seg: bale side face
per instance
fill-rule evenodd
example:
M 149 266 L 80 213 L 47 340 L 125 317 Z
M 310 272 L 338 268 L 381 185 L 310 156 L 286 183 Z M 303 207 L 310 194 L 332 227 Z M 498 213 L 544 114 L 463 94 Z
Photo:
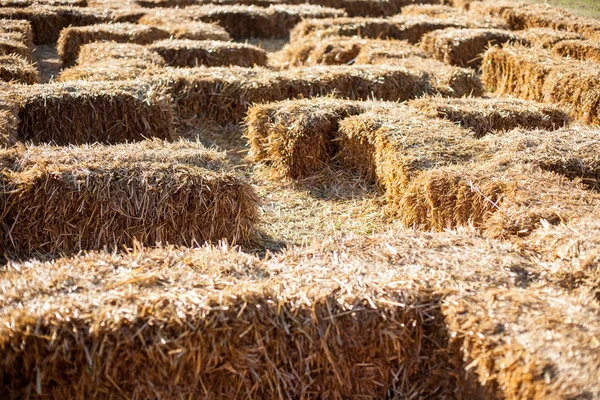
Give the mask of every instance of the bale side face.
M 425 35 L 421 42 L 422 49 L 437 59 L 451 65 L 477 68 L 481 63 L 481 57 L 486 49 L 494 45 L 503 44 L 509 42 L 519 42 L 521 39 L 511 32 L 499 30 L 473 29 L 458 29 L 452 28 L 432 32 Z
M 579 40 L 584 39 L 582 35 L 575 33 L 556 30 L 548 28 L 533 28 L 525 30 L 521 34 L 525 41 L 532 45 L 547 48 L 551 48 L 558 43 L 565 40 Z
M 365 110 L 366 105 L 360 102 L 354 102 L 335 99 L 321 98 L 323 99 L 295 100 L 253 106 L 248 111 L 245 121 L 246 128 L 245 135 L 249 141 L 252 155 L 256 161 L 267 163 L 283 175 L 295 179 L 307 177 L 316 173 L 323 169 L 325 165 L 330 164 L 337 150 L 335 139 L 338 127 L 338 122 L 345 117 L 359 113 Z
M 35 84 L 40 82 L 39 76 L 36 67 L 27 60 L 17 55 L 10 55 L 6 56 L 0 56 L 0 81 L 25 84 Z
M 26 141 L 32 141 L 36 143 L 53 142 L 57 144 L 86 143 L 116 143 L 128 141 L 137 141 L 147 137 L 170 138 L 173 132 L 173 111 L 168 96 L 145 82 L 120 83 L 88 83 L 76 82 L 67 84 L 57 84 L 37 85 L 22 89 L 19 94 L 19 116 L 21 121 L 19 129 L 19 139 Z
M 595 42 L 579 40 L 562 40 L 552 47 L 552 52 L 563 57 L 567 57 L 578 60 L 587 61 L 592 61 L 600 64 L 600 45 Z
M 488 134 L 508 131 L 516 128 L 553 130 L 561 128 L 568 124 L 569 118 L 566 113 L 555 107 L 539 103 L 511 98 L 481 98 L 447 99 L 439 97 L 428 97 L 412 101 L 408 105 L 414 108 L 422 114 L 434 118 L 445 118 L 473 131 L 477 137 L 482 137 Z
M 81 27 L 71 27 L 63 30 L 57 43 L 58 53 L 64 66 L 72 66 L 77 59 L 81 46 L 90 42 L 103 41 L 112 41 L 125 43 L 148 44 L 158 40 L 169 38 L 169 33 L 159 28 L 135 24 L 125 23 L 116 23 L 114 24 L 103 24 Z
M 176 67 L 188 67 L 205 66 L 210 67 L 234 65 L 243 67 L 264 66 L 267 64 L 267 55 L 265 51 L 257 47 L 245 44 L 214 41 L 170 40 L 155 42 L 149 48 L 161 56 L 169 66 Z
M 7 108 L 6 109 L 4 105 L 0 105 L 0 147 L 4 148 L 9 147 L 13 145 L 17 142 L 18 134 L 17 136 L 18 126 L 19 122 L 16 113 L 12 110 Z
M 135 240 L 148 247 L 160 243 L 191 246 L 208 241 L 226 240 L 231 243 L 245 243 L 253 239 L 253 227 L 257 214 L 257 200 L 252 188 L 233 173 L 223 169 L 224 161 L 198 143 L 177 142 L 173 144 L 157 141 L 138 144 L 61 148 L 48 146 L 25 148 L 19 156 L 13 171 L 8 171 L 3 178 L 3 186 L 10 189 L 2 225 L 5 239 L 2 245 L 3 253 L 14 257 L 30 257 L 36 254 L 45 255 L 72 254 L 80 251 L 106 248 L 113 249 L 132 246 Z

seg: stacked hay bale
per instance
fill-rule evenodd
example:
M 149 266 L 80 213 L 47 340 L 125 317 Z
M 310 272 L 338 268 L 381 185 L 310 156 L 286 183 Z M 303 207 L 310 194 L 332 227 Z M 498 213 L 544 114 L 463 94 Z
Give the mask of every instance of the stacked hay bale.
M 266 66 L 267 62 L 267 55 L 264 50 L 252 45 L 237 43 L 217 41 L 202 41 L 182 39 L 176 40 L 169 39 L 154 43 L 149 48 L 161 56 L 169 66 L 178 67 L 186 67 L 205 66 L 209 67 L 235 65 L 243 67 Z
M 36 4 L 32 6 L 23 8 L 0 8 L 0 19 L 26 20 L 31 23 L 33 35 L 33 40 L 35 44 L 51 44 L 56 43 L 62 30 L 68 27 L 90 25 L 111 22 L 134 22 L 141 17 L 141 12 L 137 10 L 130 10 L 123 8 L 116 10 L 107 10 L 83 7 L 49 6 Z
M 128 43 L 106 42 L 94 42 L 82 46 L 76 61 L 76 66 L 63 70 L 56 80 L 62 82 L 78 80 L 93 80 L 116 81 L 148 77 L 162 72 L 167 63 L 161 56 L 142 45 Z
M 172 70 L 156 79 L 164 85 L 175 100 L 176 113 L 181 118 L 198 118 L 207 119 L 220 123 L 230 123 L 242 120 L 249 105 L 260 102 L 280 101 L 286 99 L 333 94 L 341 98 L 346 98 L 367 100 L 372 98 L 395 101 L 407 100 L 426 94 L 442 94 L 459 97 L 473 93 L 481 93 L 481 86 L 476 74 L 456 74 L 456 71 L 442 71 L 436 74 L 436 70 L 381 65 L 374 67 L 354 67 L 340 66 L 301 68 L 277 72 L 259 69 L 225 68 L 201 68 L 185 70 Z
M 143 23 L 149 26 L 153 26 L 167 31 L 173 39 L 203 40 L 231 41 L 231 37 L 227 31 L 222 27 L 215 23 L 207 23 L 187 20 L 183 15 L 178 18 L 164 18 L 159 12 L 158 16 L 154 15 L 146 16 L 142 17 Z
M 72 27 L 64 29 L 61 33 L 57 46 L 59 55 L 64 66 L 70 66 L 74 65 L 82 45 L 93 42 L 100 41 L 113 41 L 125 43 L 148 44 L 169 37 L 169 33 L 159 28 L 136 24 L 124 23 L 117 23 L 113 24 L 102 24 L 79 27 Z
M 522 42 L 521 38 L 515 34 L 508 31 L 493 29 L 464 29 L 448 28 L 450 29 L 439 30 L 431 32 L 425 35 L 421 42 L 421 48 L 435 59 L 442 61 L 448 64 L 463 67 L 472 67 L 476 68 L 480 66 L 482 55 L 490 46 L 513 42 Z
M 154 137 L 167 139 L 172 137 L 174 129 L 174 118 L 171 101 L 168 95 L 155 86 L 143 81 L 119 82 L 75 82 L 25 86 L 16 90 L 13 96 L 20 120 L 18 135 L 20 140 L 39 143 L 50 142 L 58 144 L 85 143 L 116 143 L 141 140 L 148 137 Z
M 4 212 L 1 223 L 3 232 L 2 254 L 13 257 L 30 257 L 36 254 L 45 255 L 71 254 L 84 250 L 108 248 L 115 249 L 133 245 L 135 241 L 150 246 L 160 243 L 190 246 L 199 243 L 224 239 L 233 243 L 244 243 L 253 239 L 253 227 L 257 214 L 257 200 L 252 188 L 228 168 L 222 155 L 206 149 L 200 143 L 184 142 L 169 143 L 157 140 L 125 145 L 69 147 L 37 146 L 20 147 L 2 154 L 3 160 L 10 159 L 12 165 L 3 170 L 2 179 Z
M 341 17 L 345 16 L 345 12 L 341 10 L 309 5 L 276 5 L 268 8 L 251 6 L 233 5 L 205 5 L 201 6 L 191 6 L 184 9 L 164 9 L 149 13 L 140 19 L 140 23 L 155 26 L 167 23 L 179 24 L 197 21 L 217 23 L 226 29 L 232 37 L 236 39 L 257 37 L 262 38 L 274 38 L 287 36 L 292 28 L 303 19 Z
M 42 393 L 52 398 L 91 393 L 153 395 L 170 398 L 202 392 L 208 397 L 276 398 L 283 392 L 295 397 L 314 391 L 330 398 L 343 398 L 357 394 L 380 399 L 391 393 L 395 396 L 447 397 L 460 393 L 461 368 L 454 365 L 454 353 L 448 345 L 450 333 L 456 332 L 461 340 L 464 334 L 458 329 L 447 332 L 441 308 L 443 299 L 450 294 L 475 293 L 488 285 L 511 288 L 518 284 L 518 277 L 506 265 L 532 273 L 536 270 L 529 259 L 500 243 L 467 234 L 446 233 L 433 235 L 410 232 L 396 232 L 372 237 L 330 239 L 314 247 L 289 250 L 265 260 L 225 248 L 207 247 L 198 250 L 168 248 L 133 252 L 126 254 L 95 253 L 46 263 L 38 262 L 10 265 L 2 278 L 2 319 L 13 323 L 0 325 L 2 342 L 0 369 L 9 394 L 16 396 L 34 389 L 33 381 Z M 172 376 L 178 376 L 178 384 L 173 386 Z M 25 365 L 38 365 L 33 370 Z M 111 360 L 110 369 L 104 360 Z
M 498 93 L 511 94 L 526 99 L 554 103 L 567 111 L 575 118 L 585 123 L 596 124 L 600 122 L 597 105 L 600 100 L 600 94 L 598 90 L 600 75 L 598 64 L 591 62 L 575 61 L 562 58 L 540 48 L 524 48 L 517 46 L 505 46 L 501 48 L 493 47 L 485 53 L 483 63 L 483 78 L 484 84 Z
M 476 137 L 480 138 L 489 134 L 509 131 L 518 128 L 526 130 L 537 129 L 550 131 L 565 127 L 569 122 L 569 117 L 565 112 L 553 106 L 509 97 L 491 98 L 471 98 L 451 99 L 440 97 L 427 97 L 411 101 L 407 105 L 418 110 L 420 114 L 433 118 L 445 118 L 473 131 Z
M 551 48 L 553 53 L 561 56 L 579 60 L 587 61 L 600 62 L 600 44 L 593 41 L 581 40 L 563 40 Z
M 17 20 L 10 20 L 0 19 L 0 81 L 30 84 L 39 83 L 39 78 L 37 70 L 31 61 L 33 47 L 31 26 L 27 21 Z

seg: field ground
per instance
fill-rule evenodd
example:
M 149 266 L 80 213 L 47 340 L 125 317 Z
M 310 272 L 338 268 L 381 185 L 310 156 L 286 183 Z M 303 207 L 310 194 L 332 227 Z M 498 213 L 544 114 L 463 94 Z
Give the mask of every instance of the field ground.
M 0 252 L 0 397 L 53 399 L 74 398 L 406 399 L 411 398 L 600 398 L 600 129 L 600 23 L 540 7 L 457 0 L 437 5 L 407 5 L 401 0 L 313 0 L 309 6 L 293 0 L 135 0 L 121 5 L 108 0 L 53 0 L 44 6 L 0 0 Z M 600 8 L 589 1 L 549 1 L 586 18 L 600 18 Z

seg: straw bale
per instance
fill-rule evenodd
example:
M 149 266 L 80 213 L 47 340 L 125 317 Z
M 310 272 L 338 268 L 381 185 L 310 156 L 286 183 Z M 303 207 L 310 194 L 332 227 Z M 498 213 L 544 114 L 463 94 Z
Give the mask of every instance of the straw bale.
M 94 64 L 103 61 L 109 61 L 126 59 L 129 60 L 139 60 L 146 64 L 157 66 L 166 66 L 165 60 L 159 55 L 142 45 L 130 43 L 106 42 L 93 42 L 82 46 L 79 53 L 76 64 L 80 66 Z
M 31 60 L 31 49 L 24 43 L 19 38 L 12 34 L 0 33 L 0 56 L 12 55 L 16 55 L 26 59 Z M 19 34 L 16 35 L 20 36 Z
M 244 67 L 263 66 L 267 65 L 267 54 L 263 49 L 247 44 L 217 41 L 199 41 L 183 39 L 170 39 L 156 42 L 148 47 L 158 54 L 166 61 L 169 66 L 178 67 L 191 67 L 203 65 L 210 67 L 236 65 Z
M 473 131 L 477 137 L 482 137 L 488 134 L 511 130 L 517 128 L 528 130 L 536 129 L 553 130 L 561 128 L 569 123 L 569 116 L 559 109 L 549 105 L 507 97 L 493 98 L 471 98 L 451 99 L 439 97 L 426 97 L 408 103 L 410 107 L 417 109 L 419 113 L 432 118 L 445 118 Z
M 147 14 L 140 18 L 139 22 L 145 25 L 157 27 L 162 29 L 168 31 L 171 36 L 176 39 L 205 40 L 215 40 L 230 41 L 231 37 L 227 31 L 222 27 L 215 23 L 208 23 L 197 21 L 193 21 L 190 16 L 191 13 L 187 14 L 176 10 L 165 10 L 163 11 L 157 11 Z
M 30 84 L 39 83 L 39 77 L 37 69 L 27 60 L 17 55 L 0 55 L 0 81 L 19 83 Z
M 499 94 L 509 94 L 529 100 L 544 101 L 544 84 L 549 74 L 556 69 L 563 69 L 567 66 L 565 61 L 538 48 L 528 48 L 521 46 L 504 46 L 503 48 L 495 47 L 490 48 L 484 55 L 482 63 L 482 78 L 484 85 Z
M 170 138 L 173 132 L 173 112 L 170 97 L 155 86 L 141 81 L 133 82 L 77 82 L 36 85 L 21 88 L 16 96 L 19 100 L 19 114 L 21 121 L 18 135 L 23 141 L 44 142 L 53 142 L 59 144 L 100 142 L 105 143 L 115 143 L 140 140 L 147 137 Z
M 445 166 L 465 164 L 476 157 L 483 148 L 468 130 L 462 128 L 447 120 L 433 119 L 418 115 L 414 110 L 404 106 L 398 106 L 393 109 L 373 111 L 344 119 L 339 124 L 339 153 L 335 158 L 345 167 L 356 171 L 385 190 L 390 216 L 402 215 L 402 210 L 398 211 L 398 202 L 402 199 L 407 188 L 415 178 L 425 171 L 437 170 Z
M 546 171 L 533 164 L 517 164 L 509 162 L 502 156 L 487 162 L 477 161 L 472 163 L 445 167 L 422 173 L 412 181 L 395 201 L 390 201 L 391 210 L 406 225 L 428 230 L 442 230 L 464 225 L 473 225 L 489 236 L 503 238 L 518 236 L 527 236 L 544 224 L 557 224 L 577 217 L 583 210 L 590 209 L 598 202 L 599 198 L 580 184 L 555 173 Z
M 582 35 L 575 33 L 546 28 L 533 28 L 520 32 L 520 34 L 524 40 L 531 45 L 540 46 L 546 48 L 551 48 L 558 43 L 565 40 L 578 40 L 583 39 Z
M 362 102 L 348 101 L 332 98 L 319 98 L 302 100 L 290 100 L 253 106 L 248 111 L 245 121 L 246 128 L 244 134 L 248 139 L 254 160 L 269 164 L 280 173 L 291 178 L 300 178 L 312 175 L 323 169 L 325 165 L 330 164 L 337 151 L 336 141 L 338 122 L 346 117 L 364 112 L 369 105 Z
M 32 6 L 36 4 L 51 6 L 60 6 L 83 7 L 87 7 L 87 0 L 0 0 L 0 7 L 23 8 Z
M 315 36 L 308 36 L 302 41 L 286 44 L 279 54 L 279 58 L 283 64 L 287 66 L 320 65 L 369 64 L 365 61 L 377 54 L 385 55 L 391 58 L 405 58 L 411 56 L 425 56 L 424 52 L 406 41 L 396 40 L 368 39 L 333 36 L 320 38 Z
M 200 68 L 185 70 L 171 70 L 156 79 L 163 85 L 166 86 L 175 100 L 177 115 L 181 118 L 204 118 L 220 123 L 229 123 L 239 121 L 243 118 L 249 105 L 253 103 L 263 103 L 296 98 L 306 98 L 333 94 L 338 97 L 354 100 L 379 99 L 389 101 L 401 101 L 428 94 L 441 94 L 459 97 L 481 89 L 480 82 L 473 76 L 451 74 L 446 71 L 436 74 L 435 70 L 410 69 L 406 67 L 381 65 L 355 67 L 337 66 L 301 68 L 275 72 L 262 69 L 245 69 L 237 67 L 225 68 Z
M 196 21 L 217 23 L 226 29 L 233 38 L 238 39 L 257 37 L 268 38 L 285 37 L 294 26 L 303 19 L 314 18 L 341 17 L 345 16 L 345 12 L 341 10 L 303 4 L 301 5 L 275 5 L 267 8 L 263 7 L 236 5 L 210 5 L 192 6 L 181 9 L 163 9 L 152 12 L 140 20 L 140 23 L 156 24 L 158 20 L 162 19 L 167 23 L 187 23 Z
M 592 36 L 600 33 L 600 22 L 572 15 L 566 10 L 552 7 L 546 4 L 529 4 L 516 7 L 508 8 L 503 11 L 501 15 L 512 28 L 520 30 L 530 28 L 549 28 L 582 34 Z
M 4 148 L 9 147 L 13 145 L 17 142 L 18 134 L 18 128 L 19 122 L 17 114 L 14 111 L 2 104 L 0 107 L 0 147 Z
M 403 7 L 401 10 L 401 14 L 405 16 L 427 16 L 439 18 L 447 18 L 452 17 L 458 14 L 462 14 L 461 10 L 455 7 L 449 5 L 437 4 L 414 4 Z
M 511 42 L 521 42 L 522 40 L 519 36 L 508 31 L 493 29 L 462 29 L 450 28 L 431 32 L 423 36 L 420 47 L 434 58 L 449 64 L 464 67 L 479 67 L 482 55 L 489 46 Z
M 250 185 L 225 166 L 223 156 L 194 142 L 179 142 L 171 143 L 155 140 L 140 143 L 108 146 L 96 145 L 76 147 L 34 146 L 20 148 L 13 169 L 4 172 L 2 185 L 11 191 L 7 196 L 2 227 L 4 231 L 3 254 L 19 257 L 30 257 L 35 254 L 50 255 L 77 253 L 82 250 L 101 249 L 118 249 L 138 241 L 141 245 L 150 246 L 160 243 L 190 246 L 207 241 L 227 240 L 231 243 L 244 243 L 252 239 L 254 223 L 258 213 L 257 198 Z
M 305 20 L 295 26 L 290 33 L 290 43 L 301 43 L 308 36 L 313 35 L 319 38 L 330 36 L 358 36 L 362 38 L 407 40 L 412 43 L 418 43 L 422 36 L 431 31 L 451 27 L 464 28 L 468 27 L 468 23 L 464 20 L 452 18 L 435 18 L 424 16 L 400 16 L 391 18 L 328 18 Z
M 592 41 L 582 40 L 563 40 L 551 48 L 553 53 L 564 57 L 568 57 L 579 60 L 590 61 L 598 63 L 600 62 L 600 44 Z
M 544 170 L 556 173 L 573 180 L 577 180 L 589 187 L 598 190 L 600 189 L 600 142 L 598 129 L 574 126 L 556 130 L 551 132 L 539 129 L 525 131 L 518 129 L 495 136 L 486 137 L 482 141 L 486 146 L 485 153 L 507 160 L 513 163 L 525 163 L 534 165 Z
M 22 20 L 0 19 L 0 35 L 7 34 L 14 34 L 12 35 L 20 34 L 21 36 L 19 40 L 21 42 L 26 46 L 31 49 L 33 48 L 33 34 L 31 25 L 27 20 Z
M 311 248 L 291 249 L 267 261 L 222 247 L 140 250 L 124 254 L 96 253 L 44 263 L 35 261 L 21 264 L 10 263 L 1 277 L 0 374 L 10 395 L 17 397 L 37 389 L 50 399 L 96 395 L 133 397 L 278 399 L 282 396 L 337 399 L 367 397 L 447 398 L 461 395 L 457 383 L 460 372 L 454 365 L 441 308 L 442 292 L 484 289 L 487 285 L 513 287 L 519 277 L 509 269 L 531 270 L 533 263 L 507 246 L 472 235 L 451 233 L 427 234 L 404 231 L 377 236 L 330 239 Z M 588 356 L 592 350 L 579 348 Z
M 90 64 L 78 65 L 62 70 L 55 81 L 59 82 L 78 81 L 78 80 L 89 81 L 124 81 L 138 79 L 149 79 L 156 75 L 164 72 L 164 68 L 158 65 L 144 61 L 144 60 L 124 58 L 116 59 L 109 58 L 104 60 L 100 60 Z
M 74 65 L 82 45 L 93 42 L 102 41 L 112 41 L 124 43 L 147 44 L 169 37 L 169 33 L 159 28 L 136 24 L 126 23 L 116 23 L 114 24 L 101 24 L 82 27 L 71 27 L 63 30 L 57 44 L 58 53 L 64 66 L 70 66 Z
M 57 42 L 62 29 L 71 26 L 91 25 L 110 21 L 116 19 L 116 16 L 86 7 L 56 7 L 40 5 L 36 5 L 24 8 L 0 8 L 0 19 L 7 19 L 26 20 L 30 22 L 33 34 L 33 40 L 35 44 L 52 44 Z
M 472 367 L 472 372 L 492 393 L 485 398 L 530 399 L 553 398 L 597 398 L 600 394 L 599 380 L 600 376 L 600 347 L 597 342 L 600 335 L 599 307 L 583 299 L 569 295 L 563 291 L 550 288 L 538 288 L 532 287 L 507 289 L 490 287 L 465 297 L 451 296 L 445 301 L 442 309 L 455 345 L 462 350 L 465 363 Z

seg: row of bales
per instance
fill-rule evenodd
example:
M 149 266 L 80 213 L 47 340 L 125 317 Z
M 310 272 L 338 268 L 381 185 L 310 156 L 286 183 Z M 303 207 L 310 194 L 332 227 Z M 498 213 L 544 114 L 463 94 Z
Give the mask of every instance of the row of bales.
M 9 398 L 321 398 L 591 398 L 600 397 L 599 195 L 600 163 L 596 124 L 600 24 L 540 5 L 458 0 L 412 2 L 405 0 L 134 0 L 124 4 L 110 0 L 0 0 L 0 53 L 23 61 L 22 67 L 0 68 L 0 133 L 0 252 L 6 263 L 0 268 L 0 390 Z M 247 141 L 252 163 L 267 165 L 275 178 L 298 184 L 331 169 L 350 172 L 381 195 L 382 213 L 391 226 L 388 232 L 368 235 L 336 235 L 321 242 L 264 255 L 261 229 L 261 201 L 245 167 L 188 136 L 206 130 L 238 132 Z M 48 83 L 39 84 L 41 75 L 32 61 L 39 46 L 54 45 L 63 70 Z M 242 40 L 283 38 L 287 44 L 273 52 Z

